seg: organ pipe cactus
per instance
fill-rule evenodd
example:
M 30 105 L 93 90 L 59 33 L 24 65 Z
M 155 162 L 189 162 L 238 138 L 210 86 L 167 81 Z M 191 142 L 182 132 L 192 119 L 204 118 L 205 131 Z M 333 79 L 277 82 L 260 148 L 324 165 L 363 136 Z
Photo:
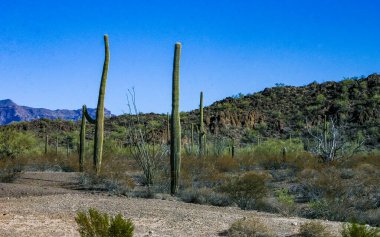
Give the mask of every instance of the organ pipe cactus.
M 175 44 L 174 60 L 173 64 L 172 87 L 172 103 L 171 126 L 170 149 L 170 156 L 171 178 L 171 194 L 173 195 L 177 193 L 179 185 L 179 179 L 181 159 L 181 130 L 180 123 L 179 102 L 179 98 L 180 94 L 179 89 L 179 78 L 180 62 L 181 46 L 180 42 Z
M 200 92 L 200 104 L 199 111 L 200 109 L 199 126 L 199 155 L 202 156 L 204 155 L 205 151 L 205 135 L 203 119 L 203 92 Z
M 83 108 L 83 113 L 87 120 L 91 123 L 95 124 L 94 154 L 93 159 L 94 168 L 99 175 L 101 166 L 104 136 L 104 101 L 106 85 L 108 71 L 110 56 L 108 39 L 108 35 L 104 35 L 105 51 L 105 58 L 104 62 L 102 75 L 99 92 L 97 108 L 96 113 L 96 118 L 94 119 L 89 115 L 85 106 Z M 83 149 L 82 152 L 83 154 Z

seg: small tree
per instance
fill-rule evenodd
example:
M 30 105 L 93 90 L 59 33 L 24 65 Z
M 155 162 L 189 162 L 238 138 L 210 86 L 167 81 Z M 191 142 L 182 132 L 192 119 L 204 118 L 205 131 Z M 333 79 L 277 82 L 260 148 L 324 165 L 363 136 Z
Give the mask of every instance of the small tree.
M 153 185 L 154 181 L 157 171 L 158 167 L 158 163 L 168 154 L 168 146 L 160 143 L 157 147 L 153 147 L 148 144 L 146 137 L 146 133 L 140 125 L 140 120 L 138 110 L 136 104 L 136 98 L 134 88 L 128 90 L 127 99 L 130 117 L 128 126 L 127 135 L 127 139 L 130 147 L 130 151 L 132 156 L 136 161 L 143 172 L 147 186 Z
M 308 124 L 307 127 L 308 133 L 314 138 L 315 142 L 315 146 L 309 148 L 312 153 L 320 158 L 324 162 L 329 162 L 334 161 L 340 159 L 344 157 L 350 157 L 357 152 L 358 152 L 364 143 L 365 139 L 359 139 L 354 143 L 349 142 L 343 133 L 344 127 L 342 126 L 337 126 L 335 121 L 331 118 L 329 122 L 325 115 L 323 126 L 323 128 L 319 127 L 312 126 Z

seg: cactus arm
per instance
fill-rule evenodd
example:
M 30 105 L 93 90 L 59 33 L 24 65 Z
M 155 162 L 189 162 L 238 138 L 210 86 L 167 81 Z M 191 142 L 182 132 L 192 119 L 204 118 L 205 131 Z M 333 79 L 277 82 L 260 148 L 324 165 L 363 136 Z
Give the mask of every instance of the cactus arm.
M 109 50 L 108 35 L 104 35 L 105 51 L 105 57 L 101 81 L 98 100 L 96 118 L 95 130 L 94 153 L 94 163 L 97 175 L 99 174 L 102 160 L 103 142 L 104 138 L 104 101 L 106 84 L 109 65 L 110 54 Z
M 94 124 L 96 123 L 96 119 L 93 119 L 88 112 L 86 105 L 83 105 L 82 110 L 82 112 L 85 117 L 89 123 Z
M 171 194 L 173 195 L 177 193 L 179 185 L 178 179 L 179 180 L 181 157 L 181 132 L 180 123 L 179 102 L 179 98 L 180 94 L 179 89 L 179 74 L 180 64 L 181 44 L 176 42 L 175 47 L 174 60 L 173 64 L 172 89 L 172 105 L 171 128 L 171 136 L 170 140 L 171 144 L 170 149 L 171 150 L 170 155 L 171 179 Z

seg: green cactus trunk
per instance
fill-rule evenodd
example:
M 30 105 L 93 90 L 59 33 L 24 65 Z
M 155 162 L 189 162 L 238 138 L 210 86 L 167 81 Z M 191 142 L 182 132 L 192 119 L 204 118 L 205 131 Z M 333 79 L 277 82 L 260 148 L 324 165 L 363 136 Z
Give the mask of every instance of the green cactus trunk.
M 167 122 L 166 126 L 167 125 L 166 129 L 167 143 L 169 146 L 170 142 L 170 117 L 168 112 L 167 114 Z
M 286 162 L 287 153 L 287 149 L 288 148 L 284 147 L 283 146 L 282 153 L 283 162 Z
M 66 156 L 69 157 L 70 151 L 70 143 L 69 142 L 70 140 L 68 136 L 66 139 Z
M 85 143 L 86 125 L 86 119 L 85 115 L 86 111 L 86 107 L 87 106 L 83 105 L 82 110 L 82 117 L 80 135 L 80 142 L 79 159 L 79 166 L 80 172 L 83 172 L 84 170 L 84 166 L 85 148 Z
M 235 144 L 234 139 L 231 139 L 231 155 L 233 159 L 235 156 Z
M 93 160 L 97 175 L 100 173 L 101 164 L 102 160 L 103 145 L 104 135 L 104 101 L 106 84 L 109 65 L 110 54 L 109 51 L 108 35 L 104 35 L 105 51 L 105 58 L 104 62 L 101 82 L 99 92 L 96 116 L 95 132 L 94 151 L 94 156 Z
M 323 130 L 324 134 L 324 144 L 325 148 L 327 146 L 328 130 L 327 116 L 325 114 L 324 119 L 324 132 Z
M 95 131 L 94 148 L 93 165 L 97 175 L 100 173 L 101 164 L 102 160 L 103 145 L 104 137 L 104 101 L 106 84 L 109 64 L 110 56 L 108 39 L 108 35 L 104 35 L 105 51 L 105 58 L 104 62 L 102 75 L 99 92 L 97 108 L 96 115 L 96 119 L 91 118 L 91 117 L 88 113 L 86 106 L 84 105 L 82 109 L 84 116 L 90 124 L 95 124 Z M 83 148 L 82 152 L 84 152 L 84 142 L 83 144 Z M 83 123 L 83 117 L 82 119 L 82 125 Z
M 200 109 L 199 126 L 199 155 L 200 157 L 204 156 L 205 152 L 205 138 L 204 140 L 205 135 L 203 119 L 203 92 L 200 92 L 200 104 L 199 111 Z
M 58 135 L 57 133 L 56 138 L 56 145 L 55 143 L 56 147 L 56 155 L 58 155 L 59 144 Z
M 180 92 L 179 89 L 179 76 L 180 64 L 181 44 L 176 42 L 175 47 L 174 60 L 173 65 L 172 88 L 172 104 L 171 127 L 170 156 L 171 178 L 171 194 L 174 195 L 177 193 L 179 185 L 179 181 L 181 158 L 181 129 L 180 124 L 179 101 Z
M 48 152 L 48 145 L 49 137 L 46 133 L 45 138 L 45 154 L 49 153 Z
M 194 125 L 195 124 L 191 123 L 191 152 L 193 155 L 194 151 Z

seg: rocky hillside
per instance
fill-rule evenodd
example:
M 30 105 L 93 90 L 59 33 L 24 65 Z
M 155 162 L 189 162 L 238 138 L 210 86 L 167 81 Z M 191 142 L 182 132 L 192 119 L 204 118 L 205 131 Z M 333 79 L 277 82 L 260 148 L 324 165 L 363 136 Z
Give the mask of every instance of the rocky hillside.
M 380 143 L 380 75 L 374 74 L 364 78 L 352 78 L 337 82 L 332 81 L 319 84 L 315 82 L 308 85 L 299 87 L 291 86 L 280 86 L 266 89 L 262 91 L 237 98 L 228 98 L 214 103 L 205 110 L 205 122 L 211 133 L 226 133 L 233 128 L 240 128 L 245 133 L 255 131 L 254 133 L 259 134 L 265 137 L 279 137 L 286 138 L 292 136 L 305 136 L 307 132 L 306 129 L 307 125 L 316 125 L 322 122 L 325 116 L 334 120 L 337 126 L 341 127 L 344 132 L 351 137 L 355 137 L 359 133 L 367 138 L 367 142 L 373 145 Z M 191 121 L 196 122 L 196 117 L 199 113 L 197 110 L 190 113 Z
M 317 126 L 322 123 L 325 116 L 335 121 L 341 132 L 350 139 L 355 140 L 358 136 L 365 137 L 366 145 L 370 147 L 380 147 L 380 75 L 374 74 L 364 78 L 352 78 L 337 82 L 312 83 L 308 85 L 299 87 L 291 86 L 280 86 L 269 88 L 259 92 L 243 96 L 226 98 L 205 108 L 204 122 L 208 130 L 207 139 L 224 137 L 239 140 L 243 143 L 257 142 L 258 138 L 272 137 L 281 138 L 300 137 L 304 139 L 310 138 L 306 126 Z M 139 124 L 143 127 L 148 139 L 163 143 L 166 139 L 166 115 L 150 114 L 139 115 Z M 125 139 L 125 128 L 137 122 L 136 118 L 128 115 L 116 116 L 106 120 L 106 128 L 108 136 L 112 136 L 116 139 L 119 137 Z M 13 125 L 21 130 L 42 130 L 45 126 L 52 127 L 53 131 L 65 130 L 72 131 L 80 129 L 78 123 L 55 122 L 39 120 L 31 123 L 22 123 Z M 195 126 L 195 135 L 197 129 L 199 110 L 181 113 L 182 133 L 184 139 L 188 141 L 192 122 Z M 79 118 L 80 110 L 73 112 L 73 118 Z M 88 137 L 91 138 L 92 125 L 88 125 Z M 135 122 L 131 123 L 132 118 Z
M 77 120 L 81 119 L 81 109 L 75 110 L 68 110 L 64 109 L 58 110 L 52 110 L 41 108 L 34 108 L 23 106 L 18 105 L 8 98 L 4 100 L 0 100 L 0 125 L 9 124 L 13 122 L 26 121 L 30 121 L 38 119 L 50 119 L 55 120 L 53 119 L 72 120 Z M 96 110 L 94 109 L 88 109 L 89 113 L 93 116 L 95 116 Z M 106 109 L 106 116 L 111 116 L 111 112 Z

